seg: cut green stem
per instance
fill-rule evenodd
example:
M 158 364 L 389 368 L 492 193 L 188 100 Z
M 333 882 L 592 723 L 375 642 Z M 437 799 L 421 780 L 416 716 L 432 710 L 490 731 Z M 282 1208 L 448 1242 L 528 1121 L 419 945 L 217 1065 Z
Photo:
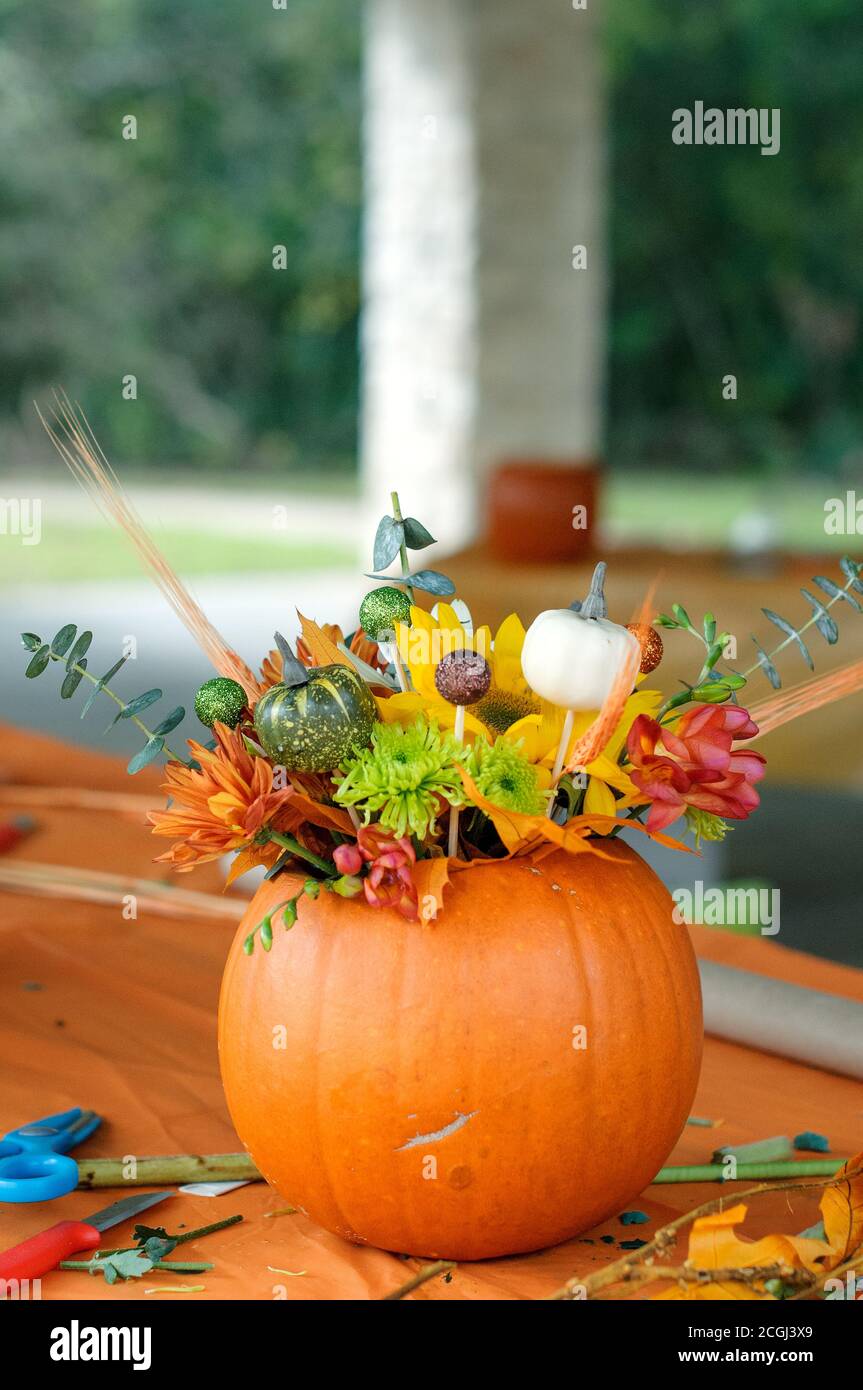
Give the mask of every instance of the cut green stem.
M 415 602 L 415 594 L 413 586 L 410 581 L 410 567 L 406 544 L 403 538 L 399 552 L 402 571 L 402 581 L 408 593 L 412 606 Z M 398 493 L 394 490 L 391 494 L 391 504 L 393 508 L 393 519 L 397 522 L 403 522 Z

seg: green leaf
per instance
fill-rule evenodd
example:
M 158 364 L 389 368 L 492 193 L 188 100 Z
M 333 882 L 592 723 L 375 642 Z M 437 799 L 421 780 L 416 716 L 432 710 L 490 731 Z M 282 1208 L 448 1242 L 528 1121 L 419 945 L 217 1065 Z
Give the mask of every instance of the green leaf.
M 673 618 L 664 614 L 658 614 L 653 621 L 653 625 L 668 629 L 676 629 L 681 625 Z
M 173 731 L 182 721 L 185 717 L 185 707 L 179 706 L 169 713 L 153 731 L 155 735 L 166 735 Z
M 83 678 L 83 675 L 87 668 L 87 663 L 85 658 L 79 664 L 79 669 L 68 670 L 61 685 L 60 692 L 60 697 L 65 700 L 71 698 Z
M 834 644 L 838 641 L 839 631 L 836 622 L 820 600 L 805 588 L 801 586 L 801 592 L 813 609 L 815 625 L 828 644 Z
M 101 1255 L 97 1251 L 87 1263 L 88 1271 L 92 1274 L 102 1273 L 107 1284 L 114 1284 L 118 1278 L 123 1279 L 138 1278 L 151 1271 L 155 1262 L 139 1249 Z
M 87 699 L 81 712 L 81 718 L 83 719 L 89 711 L 101 691 L 107 683 L 117 672 L 124 664 L 127 658 L 123 656 L 98 680 Z
M 51 650 L 49 644 L 43 644 L 30 661 L 25 671 L 25 676 L 31 679 L 40 675 L 46 668 L 51 658 Z
M 409 549 L 418 550 L 425 548 L 435 543 L 435 539 L 423 525 L 413 517 L 404 519 L 403 526 L 405 543 Z M 375 559 L 375 568 L 383 568 Z
M 676 603 L 672 605 L 672 612 L 680 625 L 689 630 L 692 630 L 692 624 L 688 614 L 681 604 Z
M 42 644 L 42 639 L 38 635 L 31 633 L 22 633 L 20 635 L 23 646 L 30 651 L 36 651 Z
M 839 586 L 832 580 L 823 576 L 814 576 L 813 582 L 834 600 L 841 600 L 847 602 L 858 612 L 863 612 L 863 605 L 849 592 Z
M 735 691 L 744 687 L 748 683 L 745 677 L 736 673 L 730 673 L 719 677 L 729 690 Z
M 272 922 L 270 917 L 266 917 L 262 922 L 260 926 L 260 933 L 261 943 L 265 951 L 270 952 L 273 942 Z
M 91 645 L 93 635 L 91 631 L 86 631 L 80 634 L 68 654 L 66 666 L 67 671 L 71 669 L 75 664 L 79 663 Z
M 381 518 L 375 535 L 373 551 L 373 566 L 375 570 L 382 570 L 388 567 L 397 556 L 405 539 L 405 530 L 404 523 L 398 522 L 391 516 L 386 515 Z
M 162 690 L 153 688 L 130 700 L 117 715 L 114 724 L 120 719 L 128 719 L 138 714 L 162 698 Z
M 714 642 L 710 647 L 706 655 L 705 663 L 708 669 L 712 670 L 723 654 L 724 648 L 724 643 L 720 642 Z
M 313 900 L 319 896 L 321 885 L 319 881 L 309 877 L 305 882 L 303 886 L 304 893 Z
M 850 587 L 857 592 L 863 593 L 863 582 L 860 581 L 859 576 L 861 570 L 861 566 L 848 556 L 843 556 L 840 560 L 840 566 L 847 579 L 850 581 Z
M 243 945 L 243 950 L 246 955 L 250 955 L 253 953 L 255 941 L 253 932 L 248 935 L 244 940 Z
M 454 594 L 456 590 L 454 583 L 446 576 L 434 570 L 423 570 L 415 574 L 407 577 L 405 582 L 420 590 L 431 593 L 437 596 L 448 596 Z
M 704 639 L 708 646 L 712 645 L 715 639 L 717 623 L 713 613 L 708 613 L 704 615 L 703 623 Z
M 757 640 L 753 635 L 752 639 L 755 645 L 758 655 L 759 664 L 773 687 L 776 691 L 781 688 L 781 679 L 778 672 L 765 651 Z
M 165 741 L 163 737 L 152 737 L 140 751 L 132 757 L 127 766 L 127 773 L 133 775 L 141 770 L 155 760 L 164 749 Z
M 770 609 L 763 608 L 762 612 L 769 620 L 797 644 L 803 658 L 811 670 L 814 669 L 814 664 L 807 647 L 797 629 L 785 619 Z
M 75 638 L 77 628 L 75 624 L 68 624 L 61 628 L 52 640 L 51 644 L 51 648 L 54 654 L 58 656 L 65 656 Z

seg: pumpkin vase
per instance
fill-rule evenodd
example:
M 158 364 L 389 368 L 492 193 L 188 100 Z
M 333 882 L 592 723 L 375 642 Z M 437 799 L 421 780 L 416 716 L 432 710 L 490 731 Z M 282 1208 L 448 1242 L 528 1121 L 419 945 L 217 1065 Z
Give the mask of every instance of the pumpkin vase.
M 689 1114 L 701 1063 L 702 1027 L 698 972 L 686 928 L 673 921 L 671 896 L 650 868 L 625 843 L 606 841 L 601 854 L 555 852 L 533 864 L 527 857 L 483 864 L 453 874 L 443 911 L 425 926 L 329 893 L 301 901 L 297 923 L 289 932 L 276 925 L 272 950 L 243 954 L 243 939 L 265 914 L 298 889 L 302 880 L 281 876 L 259 888 L 233 943 L 223 979 L 219 1020 L 220 1063 L 228 1105 L 239 1136 L 264 1176 L 284 1198 L 324 1227 L 350 1240 L 413 1255 L 470 1261 L 533 1250 L 567 1240 L 621 1210 L 643 1190 L 666 1160 Z

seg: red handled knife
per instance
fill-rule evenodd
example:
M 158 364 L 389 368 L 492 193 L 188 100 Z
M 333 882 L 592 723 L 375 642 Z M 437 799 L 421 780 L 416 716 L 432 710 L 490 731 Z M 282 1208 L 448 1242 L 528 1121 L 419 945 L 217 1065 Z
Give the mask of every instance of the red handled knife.
M 62 1261 L 81 1251 L 94 1250 L 99 1246 L 102 1232 L 174 1195 L 172 1191 L 159 1191 L 132 1196 L 121 1200 L 81 1221 L 63 1221 L 0 1254 L 0 1279 L 35 1279 L 54 1269 Z

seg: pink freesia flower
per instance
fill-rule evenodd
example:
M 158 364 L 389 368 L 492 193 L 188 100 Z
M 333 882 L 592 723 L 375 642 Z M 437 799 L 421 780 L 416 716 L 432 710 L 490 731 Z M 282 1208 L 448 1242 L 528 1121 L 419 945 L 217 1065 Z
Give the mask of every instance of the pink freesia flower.
M 410 837 L 393 838 L 378 825 L 360 827 L 356 844 L 347 844 L 337 847 L 333 856 L 337 867 L 342 874 L 357 875 L 364 863 L 368 865 L 368 873 L 362 880 L 364 893 L 369 904 L 374 907 L 392 907 L 409 920 L 418 917 L 418 893 L 411 874 L 411 867 L 417 859 Z
M 691 806 L 726 819 L 746 819 L 759 804 L 760 798 L 753 784 L 764 775 L 765 759 L 760 753 L 732 748 L 735 740 L 753 737 L 759 730 L 744 708 L 732 705 L 694 705 L 684 714 L 673 732 L 646 715 L 640 715 L 633 723 L 626 744 L 632 768 L 630 778 L 652 804 L 646 824 L 648 831 L 663 830 Z

